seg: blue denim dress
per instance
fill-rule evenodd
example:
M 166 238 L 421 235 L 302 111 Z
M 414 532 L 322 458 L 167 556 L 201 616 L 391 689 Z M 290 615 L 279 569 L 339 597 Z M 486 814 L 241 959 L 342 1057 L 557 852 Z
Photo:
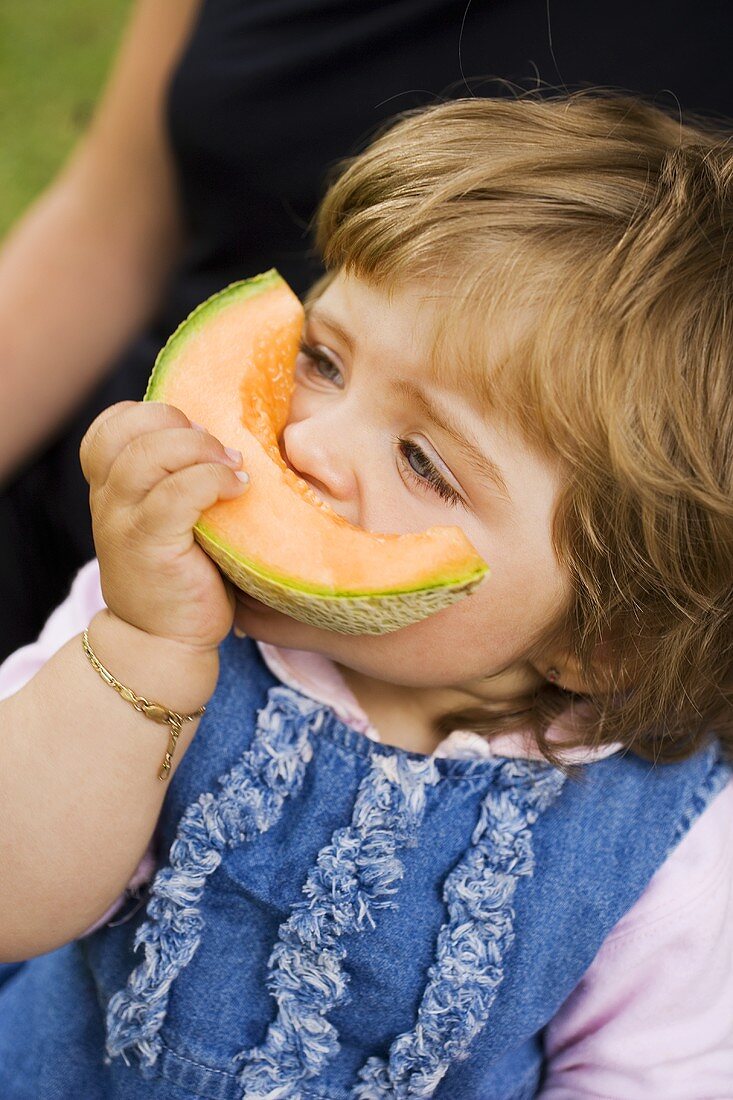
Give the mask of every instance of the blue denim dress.
M 631 754 L 619 753 L 582 768 L 580 778 L 568 778 L 544 762 L 501 758 L 466 759 L 429 757 L 374 742 L 342 722 L 329 708 L 275 680 L 251 640 L 229 637 L 222 647 L 220 681 L 195 738 L 170 784 L 159 823 L 160 863 L 146 907 L 50 954 L 0 971 L 0 1094 L 3 1100 L 186 1100 L 377 1100 L 434 1096 L 440 1100 L 525 1100 L 536 1095 L 543 1073 L 542 1031 L 584 974 L 610 930 L 638 899 L 659 866 L 731 774 L 714 743 L 691 759 L 655 768 Z

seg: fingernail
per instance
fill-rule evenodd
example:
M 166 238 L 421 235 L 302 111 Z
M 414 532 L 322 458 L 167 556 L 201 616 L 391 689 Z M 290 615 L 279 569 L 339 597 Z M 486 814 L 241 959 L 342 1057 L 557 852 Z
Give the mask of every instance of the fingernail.
M 239 471 L 234 471 L 235 475 L 239 480 L 245 484 L 249 483 L 249 475 L 245 471 L 241 471 L 237 470 Z
M 224 447 L 225 452 L 232 462 L 241 463 L 242 459 L 242 455 L 240 451 L 229 447 Z

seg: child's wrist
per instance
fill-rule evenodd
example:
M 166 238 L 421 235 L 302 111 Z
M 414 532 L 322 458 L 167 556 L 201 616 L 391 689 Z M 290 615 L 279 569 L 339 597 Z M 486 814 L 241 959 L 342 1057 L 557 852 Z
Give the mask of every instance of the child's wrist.
M 199 650 L 175 640 L 153 635 L 131 624 L 106 608 L 93 616 L 88 629 L 90 641 L 98 658 L 120 682 L 128 686 L 140 695 L 157 702 L 178 713 L 191 713 L 207 703 L 215 689 L 219 671 L 218 649 Z

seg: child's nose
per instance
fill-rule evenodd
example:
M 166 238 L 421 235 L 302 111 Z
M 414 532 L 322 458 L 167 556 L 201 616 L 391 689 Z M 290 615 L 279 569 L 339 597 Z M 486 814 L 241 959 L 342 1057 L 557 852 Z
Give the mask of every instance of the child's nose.
M 356 475 L 353 443 L 343 430 L 334 425 L 326 426 L 317 415 L 289 424 L 283 429 L 281 444 L 284 458 L 292 470 L 313 488 L 335 512 L 352 523 L 359 524 L 358 481 Z

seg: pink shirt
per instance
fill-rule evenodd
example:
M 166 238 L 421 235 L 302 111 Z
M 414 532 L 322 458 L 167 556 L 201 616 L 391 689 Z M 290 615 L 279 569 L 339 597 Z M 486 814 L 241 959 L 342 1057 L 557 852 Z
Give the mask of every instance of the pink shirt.
M 549 1100 L 733 1100 L 733 845 L 733 782 L 713 800 L 652 879 L 645 892 L 606 938 L 588 971 L 545 1030 L 547 1073 L 540 1097 Z M 80 633 L 104 604 L 95 559 L 80 570 L 65 601 L 52 614 L 36 642 L 13 653 L 0 667 L 0 700 L 18 691 L 67 640 Z M 348 724 L 378 742 L 379 736 L 331 661 L 319 655 L 258 643 L 265 662 L 277 678 L 329 706 Z M 467 731 L 455 731 L 436 749 L 436 756 L 472 755 L 537 756 L 536 749 L 519 734 L 505 735 L 489 744 Z M 127 889 L 133 889 L 152 877 L 156 865 L 151 845 Z M 612 745 L 602 754 L 574 753 L 574 758 L 588 761 L 615 751 Z M 123 896 L 89 932 L 105 923 L 124 900 Z

